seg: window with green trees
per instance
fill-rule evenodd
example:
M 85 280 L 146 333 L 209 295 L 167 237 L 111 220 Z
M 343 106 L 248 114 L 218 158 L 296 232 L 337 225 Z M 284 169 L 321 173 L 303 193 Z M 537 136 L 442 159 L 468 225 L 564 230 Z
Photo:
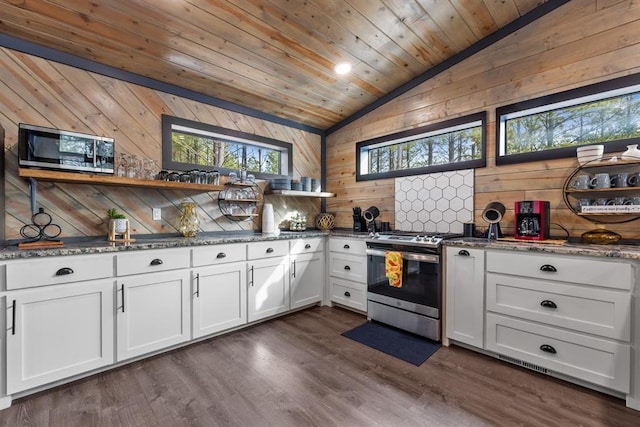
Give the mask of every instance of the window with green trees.
M 244 165 L 248 172 L 262 178 L 274 175 L 288 175 L 291 170 L 292 144 L 241 132 L 169 116 L 163 114 L 163 168 L 173 170 L 188 170 L 192 169 L 215 170 L 222 172 L 236 171 Z
M 497 163 L 512 163 L 574 156 L 576 146 L 594 144 L 605 144 L 606 151 L 616 151 L 633 141 L 640 139 L 640 84 L 625 85 L 633 82 L 635 75 L 624 79 L 608 82 L 529 101 L 525 103 L 499 108 L 497 114 L 499 123 L 497 139 L 499 142 Z
M 358 143 L 356 148 L 357 168 L 357 180 L 367 180 L 400 176 L 415 175 L 434 172 L 485 166 L 485 123 L 486 114 L 484 112 L 383 137 Z

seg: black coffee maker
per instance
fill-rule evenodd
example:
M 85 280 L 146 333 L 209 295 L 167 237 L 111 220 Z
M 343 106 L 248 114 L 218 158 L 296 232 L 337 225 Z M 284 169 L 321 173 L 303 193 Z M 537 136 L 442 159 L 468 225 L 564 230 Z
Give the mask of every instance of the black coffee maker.
M 366 231 L 366 224 L 365 220 L 362 216 L 362 211 L 360 207 L 354 207 L 353 210 L 353 231 L 356 232 L 362 232 Z

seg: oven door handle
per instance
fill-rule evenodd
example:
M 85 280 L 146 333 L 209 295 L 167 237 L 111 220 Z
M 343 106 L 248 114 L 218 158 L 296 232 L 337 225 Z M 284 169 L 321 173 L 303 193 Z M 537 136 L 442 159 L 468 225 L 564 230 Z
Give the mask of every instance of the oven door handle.
M 427 254 L 404 252 L 399 252 L 402 254 L 402 258 L 406 260 L 413 261 L 423 262 L 437 264 L 440 260 L 440 256 L 433 254 Z M 387 251 L 378 249 L 366 248 L 366 255 L 385 257 Z

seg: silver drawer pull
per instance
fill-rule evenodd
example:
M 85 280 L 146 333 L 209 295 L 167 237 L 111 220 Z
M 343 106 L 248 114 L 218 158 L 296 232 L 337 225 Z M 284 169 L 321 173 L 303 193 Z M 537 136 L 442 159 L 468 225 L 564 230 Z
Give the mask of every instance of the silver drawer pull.
M 547 353 L 553 354 L 557 354 L 557 353 L 556 349 L 552 346 L 550 345 L 544 344 L 540 346 L 540 350 Z
M 157 258 L 155 259 L 153 259 L 150 263 L 150 265 L 155 266 L 164 264 L 163 263 L 163 261 L 161 259 Z
M 219 253 L 218 253 L 216 257 L 217 259 L 221 259 L 226 257 L 226 253 L 221 252 Z
M 344 270 L 348 271 L 352 270 L 351 269 L 349 265 L 345 265 L 344 268 Z
M 342 247 L 345 249 L 350 249 L 350 246 L 347 244 L 346 244 Z
M 274 249 L 270 247 L 271 248 L 267 248 L 266 251 L 266 253 L 273 253 L 274 251 Z
M 557 272 L 557 270 L 553 265 L 545 264 L 540 267 L 540 271 L 549 272 Z
M 310 249 L 311 247 L 311 245 L 307 243 L 305 246 L 305 249 Z
M 549 300 L 544 300 L 539 304 L 543 307 L 548 308 L 557 309 L 557 306 L 553 301 Z
M 349 297 L 351 296 L 350 292 L 346 291 L 345 290 L 344 295 L 345 297 Z
M 466 250 L 462 249 L 464 250 L 460 250 L 458 253 L 459 256 L 470 256 L 470 253 Z
M 63 267 L 65 268 L 60 268 L 55 274 L 56 276 L 60 276 L 69 275 L 74 273 L 73 269 L 68 267 Z

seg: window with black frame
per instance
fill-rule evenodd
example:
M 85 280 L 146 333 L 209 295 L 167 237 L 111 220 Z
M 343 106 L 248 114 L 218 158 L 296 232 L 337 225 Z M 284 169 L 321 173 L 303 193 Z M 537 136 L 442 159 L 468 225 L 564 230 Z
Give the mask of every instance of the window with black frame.
M 623 150 L 626 145 L 640 142 L 640 74 L 637 74 L 543 97 L 499 108 L 495 111 L 498 122 L 496 139 L 498 142 L 496 164 L 500 165 L 560 158 L 576 156 L 576 147 L 593 144 L 603 144 L 607 153 Z
M 422 174 L 482 167 L 486 166 L 486 112 L 483 112 L 449 120 L 426 126 L 365 141 L 356 144 L 356 181 L 362 181 Z
M 167 170 L 188 171 L 193 169 L 208 170 L 216 170 L 222 173 L 235 172 L 244 166 L 248 172 L 261 179 L 282 175 L 292 175 L 292 144 L 260 136 L 171 116 L 163 115 L 162 120 L 162 167 Z

